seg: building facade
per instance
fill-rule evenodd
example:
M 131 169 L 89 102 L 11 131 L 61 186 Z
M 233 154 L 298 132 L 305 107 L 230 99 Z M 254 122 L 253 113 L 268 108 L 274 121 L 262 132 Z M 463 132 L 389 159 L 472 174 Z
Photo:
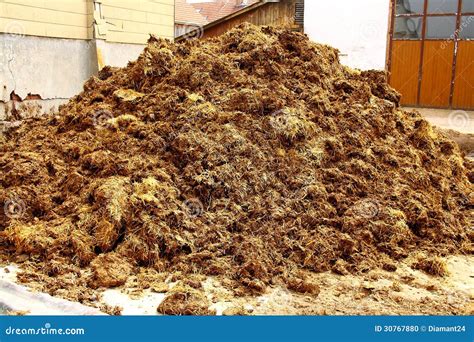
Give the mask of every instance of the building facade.
M 28 116 L 37 115 L 53 110 L 73 96 L 81 91 L 83 82 L 105 65 L 124 66 L 131 60 L 136 59 L 143 49 L 150 34 L 172 39 L 174 35 L 174 19 L 175 11 L 174 0 L 1 0 L 0 5 L 0 73 L 1 77 L 0 120 L 10 122 Z

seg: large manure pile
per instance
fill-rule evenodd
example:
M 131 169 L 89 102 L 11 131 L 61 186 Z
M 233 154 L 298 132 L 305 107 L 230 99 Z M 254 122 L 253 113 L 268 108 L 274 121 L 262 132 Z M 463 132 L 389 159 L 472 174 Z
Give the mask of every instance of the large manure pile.
M 59 115 L 30 120 L 0 139 L 0 201 L 5 208 L 0 213 L 0 247 L 3 261 L 22 263 L 26 270 L 21 279 L 43 283 L 50 293 L 61 295 L 76 286 L 83 288 L 76 299 L 83 300 L 89 288 L 120 286 L 133 274 L 176 274 L 189 279 L 196 275 L 219 276 L 223 283 L 241 293 L 260 293 L 270 284 L 282 282 L 295 291 L 314 292 L 301 276 L 302 270 L 347 273 L 365 272 L 373 268 L 396 269 L 397 262 L 418 251 L 430 256 L 473 252 L 473 226 L 472 165 L 463 157 L 457 146 L 415 113 L 399 109 L 399 95 L 387 85 L 383 72 L 350 70 L 339 63 L 336 49 L 311 42 L 302 34 L 272 28 L 243 25 L 215 39 L 176 44 L 152 37 L 138 60 L 121 69 L 107 67 L 84 84 L 84 91 L 60 109 Z

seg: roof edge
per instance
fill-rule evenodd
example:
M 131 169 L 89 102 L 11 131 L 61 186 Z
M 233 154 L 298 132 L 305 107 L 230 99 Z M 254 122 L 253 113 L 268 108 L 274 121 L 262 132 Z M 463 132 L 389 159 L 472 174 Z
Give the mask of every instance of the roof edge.
M 245 7 L 239 10 L 217 20 L 209 23 L 195 30 L 189 32 L 177 37 L 175 37 L 175 41 L 178 42 L 189 37 L 196 37 L 196 32 L 203 33 L 207 29 L 212 27 L 232 18 L 239 16 L 247 12 L 260 7 L 269 3 L 281 2 L 278 0 L 270 0 L 272 1 L 265 0 L 261 0 L 253 4 Z

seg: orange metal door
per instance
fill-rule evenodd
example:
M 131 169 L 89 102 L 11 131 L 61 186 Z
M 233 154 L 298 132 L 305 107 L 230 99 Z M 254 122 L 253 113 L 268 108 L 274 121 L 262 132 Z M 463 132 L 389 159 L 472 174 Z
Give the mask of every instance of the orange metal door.
M 474 109 L 474 0 L 390 0 L 391 12 L 388 39 L 387 69 L 390 73 L 390 84 L 402 94 L 401 104 L 426 107 L 469 109 Z
M 421 52 L 421 41 L 400 40 L 401 41 L 393 41 L 392 50 L 392 54 L 390 84 L 402 94 L 401 103 L 405 105 L 416 105 L 417 103 L 419 68 Z
M 454 41 L 425 41 L 424 44 L 420 101 L 420 106 L 439 107 L 449 107 L 451 89 L 454 53 Z
M 453 96 L 453 107 L 458 108 L 474 108 L 474 41 L 460 41 L 458 47 L 457 59 L 456 63 L 455 84 Z

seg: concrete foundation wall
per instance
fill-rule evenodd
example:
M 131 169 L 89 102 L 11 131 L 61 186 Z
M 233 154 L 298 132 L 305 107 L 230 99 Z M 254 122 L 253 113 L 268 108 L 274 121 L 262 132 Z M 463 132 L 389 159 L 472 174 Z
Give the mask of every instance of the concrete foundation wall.
M 92 41 L 71 39 L 64 39 L 29 36 L 11 36 L 0 33 L 0 42 L 6 54 L 3 64 L 2 90 L 1 101 L 9 100 L 12 91 L 22 99 L 26 98 L 28 94 L 38 94 L 43 99 L 71 98 L 81 90 L 83 82 L 89 78 L 92 74 L 97 73 L 97 64 L 94 60 L 95 49 Z
M 0 121 L 6 121 L 10 122 L 56 110 L 59 105 L 68 101 L 68 99 L 81 92 L 83 84 L 89 77 L 97 73 L 99 68 L 108 65 L 121 67 L 126 66 L 128 62 L 137 58 L 146 45 L 134 44 L 112 43 L 101 40 L 82 40 L 0 34 Z

